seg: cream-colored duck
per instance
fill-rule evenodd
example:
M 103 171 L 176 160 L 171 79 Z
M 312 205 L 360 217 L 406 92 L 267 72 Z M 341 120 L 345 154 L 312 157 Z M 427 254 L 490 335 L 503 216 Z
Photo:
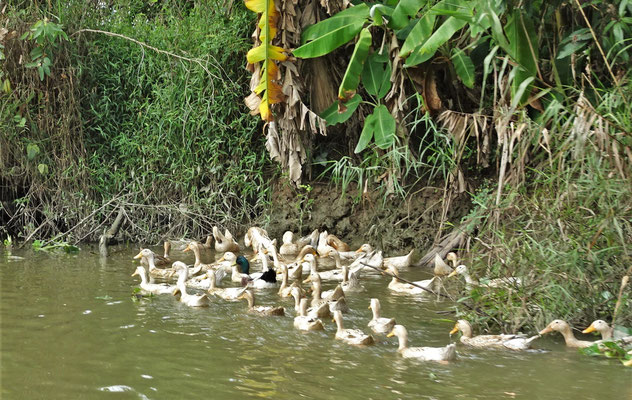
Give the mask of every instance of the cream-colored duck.
M 237 301 L 239 297 L 245 290 L 245 288 L 238 287 L 227 288 L 223 288 L 217 287 L 216 271 L 210 269 L 207 273 L 210 282 L 209 287 L 207 291 L 210 295 L 216 296 L 228 301 Z
M 581 332 L 585 334 L 597 331 L 601 334 L 602 341 L 607 341 L 620 340 L 626 343 L 632 343 L 632 336 L 628 335 L 624 331 L 616 330 L 603 320 L 596 320 L 591 323 L 589 327 Z
M 592 345 L 593 342 L 581 340 L 576 339 L 569 324 L 565 321 L 557 319 L 548 324 L 548 325 L 538 333 L 541 335 L 555 331 L 556 331 L 562 334 L 564 338 L 567 347 L 584 348 Z
M 177 297 L 179 296 L 179 301 L 191 307 L 208 307 L 210 303 L 210 300 L 207 294 L 196 295 L 188 294 L 185 283 L 188 278 L 188 267 L 183 262 L 177 261 L 173 263 L 174 270 L 175 268 L 178 273 L 178 281 L 176 287 L 173 291 L 172 294 Z
M 337 330 L 335 336 L 336 339 L 341 340 L 348 344 L 355 345 L 370 345 L 374 344 L 374 340 L 372 336 L 366 334 L 362 331 L 358 329 L 345 329 L 343 325 L 343 318 L 342 314 L 339 310 L 333 311 L 333 319 L 337 326 Z
M 343 265 L 340 254 L 337 250 L 332 250 L 328 255 L 334 259 L 336 264 L 336 269 L 329 271 L 324 271 L 319 273 L 322 280 L 341 280 L 342 284 L 343 290 L 357 291 L 363 289 L 359 282 L 360 271 L 365 267 L 357 261 L 350 266 Z
M 316 258 L 313 254 L 309 253 L 303 257 L 303 261 L 308 265 L 309 274 L 318 273 L 320 276 L 321 280 L 343 280 L 343 274 L 342 270 L 337 269 L 319 272 L 318 269 L 318 264 Z M 335 251 L 336 250 L 331 250 L 330 253 Z M 320 259 L 323 260 L 322 256 Z
M 172 262 L 173 262 L 170 258 L 170 254 L 171 244 L 168 240 L 163 243 L 164 252 L 162 256 L 154 253 L 154 265 L 158 267 L 164 267 L 171 266 Z M 149 267 L 148 260 L 143 258 L 141 261 L 141 265 L 146 266 L 144 267 Z
M 225 269 L 218 268 L 217 270 L 213 269 L 208 270 L 204 275 L 195 276 L 187 280 L 185 283 L 187 287 L 191 288 L 207 290 L 211 287 L 211 280 L 214 281 L 213 285 L 215 286 L 220 285 L 222 280 L 226 275 Z
M 209 250 L 213 247 L 213 237 L 212 235 L 208 235 L 205 242 L 204 243 L 200 243 L 200 246 L 202 249 Z
M 448 265 L 437 252 L 434 259 L 434 267 L 433 271 L 435 276 L 447 276 L 453 272 L 453 268 Z M 449 261 L 456 260 L 456 254 L 451 252 L 446 257 Z
M 350 271 L 348 266 L 343 266 L 343 280 L 340 285 L 344 293 L 356 292 L 364 290 L 364 288 L 360 282 L 359 278 L 360 270 Z
M 529 338 L 519 335 L 510 334 L 488 335 L 483 335 L 473 336 L 472 332 L 472 328 L 469 322 L 464 320 L 458 320 L 450 334 L 451 335 L 460 331 L 462 335 L 459 341 L 464 344 L 475 347 L 493 347 L 506 348 L 514 350 L 525 350 L 530 348 L 533 341 L 540 337 L 540 335 L 536 335 Z
M 386 336 L 388 337 L 397 336 L 399 344 L 398 351 L 404 358 L 414 358 L 421 361 L 450 361 L 456 359 L 456 345 L 453 343 L 443 347 L 408 347 L 408 333 L 405 327 L 401 325 L 395 325 L 392 331 Z
M 304 282 L 312 281 L 312 299 L 311 306 L 314 308 L 319 308 L 323 303 L 327 303 L 331 312 L 338 310 L 342 312 L 348 312 L 349 310 L 343 291 L 339 284 L 335 289 L 322 292 L 322 283 L 317 273 L 310 275 Z
M 246 299 L 248 303 L 248 310 L 250 313 L 257 314 L 263 316 L 285 316 L 285 311 L 283 307 L 261 306 L 256 306 L 254 294 L 251 290 L 247 289 L 240 295 L 238 299 Z
M 305 242 L 299 243 L 294 243 L 294 233 L 290 231 L 286 231 L 282 237 L 282 243 L 279 249 L 279 253 L 283 256 L 293 256 L 299 253 L 302 247 L 306 244 Z
M 466 287 L 468 290 L 474 286 L 493 288 L 500 287 L 512 287 L 521 286 L 522 282 L 521 278 L 513 277 L 496 278 L 492 279 L 487 279 L 482 282 L 477 281 L 471 277 L 466 266 L 464 265 L 458 265 L 455 270 L 448 275 L 448 278 L 453 276 L 460 275 L 464 277 L 466 282 Z
M 410 284 L 399 280 L 399 272 L 396 268 L 390 267 L 385 271 L 390 273 L 393 277 L 388 286 L 389 289 L 396 292 L 409 294 L 414 295 L 427 295 L 432 293 L 419 287 Z M 435 291 L 436 281 L 436 277 L 427 280 L 415 281 L 414 283 L 427 289 L 431 291 Z
M 215 225 L 212 229 L 213 236 L 215 240 L 214 248 L 216 252 L 220 253 L 229 251 L 232 252 L 238 252 L 240 248 L 239 245 L 232 235 L 228 229 L 226 229 L 223 235 Z
M 263 249 L 272 247 L 272 241 L 269 237 L 267 231 L 261 228 L 257 227 L 250 227 L 247 231 L 244 237 L 244 243 L 246 247 L 252 247 L 255 255 L 256 255 Z
M 390 257 L 383 257 L 381 252 L 376 252 L 372 259 L 369 259 L 368 264 L 372 265 L 378 268 L 386 268 L 390 266 L 397 268 L 406 268 L 413 264 L 412 262 L 415 250 L 413 248 L 407 255 Z M 373 248 L 370 244 L 366 243 L 359 248 L 356 252 L 360 254 L 365 254 L 367 255 L 374 252 Z M 379 257 L 382 257 L 380 264 L 379 261 Z
M 311 317 L 322 318 L 327 318 L 331 316 L 331 311 L 329 308 L 329 302 L 323 301 L 314 307 L 310 307 L 307 311 L 307 315 Z M 291 296 L 294 297 L 294 309 L 297 313 L 300 309 L 300 302 L 304 295 L 300 291 L 298 287 L 292 289 L 287 297 Z
M 336 250 L 333 247 L 328 244 L 327 245 L 328 231 L 324 231 L 319 234 L 319 240 L 316 249 L 317 252 L 320 257 L 326 257 L 328 253 L 332 250 Z
M 143 291 L 156 294 L 171 294 L 175 287 L 173 286 L 162 283 L 161 284 L 151 283 L 149 281 L 146 269 L 142 266 L 138 266 L 135 271 L 131 276 L 140 275 L 141 279 L 140 287 Z
M 321 302 L 315 307 L 310 307 L 307 311 L 307 315 L 311 317 L 320 318 L 327 318 L 331 316 L 331 311 L 327 302 Z M 297 286 L 291 290 L 290 294 L 286 297 L 292 296 L 295 301 L 295 310 L 299 313 L 300 307 L 300 301 L 304 298 Z
M 380 314 L 381 306 L 379 301 L 377 298 L 373 298 L 370 300 L 370 304 L 368 308 L 372 310 L 373 316 L 371 320 L 369 321 L 368 326 L 370 328 L 376 333 L 381 334 L 387 334 L 392 331 L 396 323 L 395 318 L 389 318 L 381 317 Z
M 307 311 L 307 298 L 301 298 L 299 306 L 299 315 L 294 318 L 294 327 L 297 329 L 306 331 L 321 330 L 325 329 L 321 320 L 317 318 L 312 316 L 308 316 Z
M 192 251 L 195 257 L 194 267 L 200 270 L 205 272 L 214 267 L 214 265 L 210 264 L 202 263 L 201 258 L 201 248 L 202 248 L 200 243 L 195 241 L 190 241 L 187 245 L 183 251 L 183 252 L 187 252 Z
M 141 259 L 141 264 L 145 264 L 148 265 L 149 271 L 149 283 L 153 283 L 151 277 L 166 279 L 172 278 L 176 271 L 172 268 L 162 269 L 157 268 L 155 264 L 155 254 L 152 250 L 148 249 L 142 249 L 133 259 Z M 145 263 L 142 262 L 145 261 Z
M 330 246 L 334 249 L 340 252 L 346 252 L 350 251 L 350 249 L 349 245 L 344 242 L 336 236 L 332 234 L 328 234 L 326 238 L 326 244 Z
M 279 296 L 284 297 L 288 297 L 290 294 L 292 289 L 295 287 L 299 290 L 302 296 L 306 295 L 305 294 L 305 290 L 300 286 L 300 281 L 295 281 L 291 284 L 289 284 L 289 277 L 287 267 L 287 265 L 281 265 L 282 273 L 282 278 L 281 285 L 278 292 Z

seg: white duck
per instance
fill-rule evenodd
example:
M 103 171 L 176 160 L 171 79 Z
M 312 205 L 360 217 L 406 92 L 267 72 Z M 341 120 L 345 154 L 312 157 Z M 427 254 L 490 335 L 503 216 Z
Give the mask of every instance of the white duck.
M 565 321 L 557 319 L 548 324 L 548 325 L 538 333 L 541 335 L 555 331 L 556 331 L 562 334 L 564 338 L 566 346 L 569 347 L 582 348 L 590 346 L 594 343 L 590 341 L 585 341 L 576 339 L 569 324 Z
M 173 292 L 174 286 L 168 285 L 163 283 L 159 284 L 155 283 L 150 283 L 148 278 L 146 269 L 142 266 L 138 266 L 135 271 L 131 276 L 139 275 L 141 278 L 140 288 L 146 292 L 157 294 L 169 294 Z
M 397 336 L 399 344 L 398 351 L 404 358 L 414 358 L 421 361 L 450 361 L 456 359 L 456 345 L 453 343 L 443 347 L 408 347 L 408 333 L 406 329 L 403 325 L 395 325 L 392 331 L 386 336 L 388 337 Z
M 239 297 L 245 290 L 245 288 L 238 287 L 226 288 L 221 288 L 217 287 L 218 280 L 216 278 L 216 271 L 210 269 L 207 273 L 209 280 L 210 284 L 207 292 L 211 295 L 217 296 L 225 300 L 230 301 L 237 301 Z
M 239 245 L 227 228 L 223 235 L 216 226 L 213 226 L 212 230 L 215 241 L 214 247 L 216 252 L 220 253 L 229 251 L 234 252 L 238 252 L 240 248 L 239 249 Z
M 331 312 L 329 308 L 329 304 L 326 302 L 322 302 L 315 307 L 312 307 L 306 310 L 308 316 L 318 318 L 326 318 L 331 316 Z M 300 303 L 303 298 L 307 303 L 307 299 L 303 297 L 298 287 L 294 287 L 291 291 L 289 295 L 293 296 L 295 301 L 295 309 L 298 313 L 300 310 Z
M 413 282 L 417 285 L 427 289 L 429 289 L 425 290 L 421 288 L 399 280 L 399 273 L 397 269 L 392 267 L 389 267 L 386 272 L 389 272 L 393 277 L 391 281 L 388 286 L 390 290 L 401 293 L 405 293 L 413 295 L 427 295 L 433 293 L 428 291 L 434 291 L 436 284 L 436 276 L 430 279 L 418 281 Z
M 188 278 L 188 268 L 183 262 L 177 261 L 173 263 L 173 267 L 177 270 L 179 275 L 178 280 L 176 287 L 172 293 L 175 297 L 179 295 L 179 301 L 189 306 L 194 307 L 205 307 L 209 306 L 210 302 L 209 297 L 205 294 L 198 295 L 194 295 L 188 294 L 185 283 Z
M 526 350 L 530 348 L 533 341 L 540 337 L 540 335 L 536 335 L 529 338 L 519 335 L 513 334 L 481 335 L 473 336 L 472 332 L 472 328 L 469 322 L 464 320 L 458 320 L 450 334 L 451 335 L 459 331 L 462 333 L 460 340 L 463 344 L 475 347 L 497 347 L 506 348 L 514 350 Z
M 261 306 L 255 306 L 255 299 L 254 295 L 252 291 L 247 289 L 237 299 L 246 299 L 248 303 L 248 312 L 262 316 L 285 316 L 285 311 L 283 307 Z
M 386 318 L 380 316 L 380 310 L 381 308 L 379 300 L 376 298 L 372 298 L 370 301 L 369 309 L 372 309 L 373 316 L 371 320 L 368 324 L 368 327 L 372 329 L 374 333 L 382 334 L 386 334 L 390 333 L 393 329 L 396 323 L 395 318 Z
M 622 341 L 625 343 L 632 343 L 632 337 L 625 332 L 620 330 L 616 330 L 603 320 L 594 320 L 589 327 L 581 332 L 585 334 L 596 331 L 600 333 L 603 341 Z
M 335 310 L 333 314 L 333 319 L 337 326 L 337 330 L 335 336 L 336 339 L 344 341 L 346 343 L 353 345 L 370 345 L 374 344 L 374 340 L 372 336 L 365 333 L 358 329 L 345 329 L 343 325 L 343 319 L 342 314 L 339 310 Z
M 307 299 L 303 297 L 300 301 L 299 310 L 299 315 L 294 318 L 294 327 L 297 329 L 306 331 L 319 330 L 323 330 L 324 328 L 321 320 L 316 317 L 308 316 L 307 311 Z
M 522 285 L 522 279 L 517 277 L 506 277 L 502 278 L 486 279 L 480 282 L 472 278 L 468 272 L 468 268 L 464 265 L 458 265 L 455 270 L 448 275 L 448 278 L 456 275 L 460 275 L 464 277 L 466 282 L 466 287 L 468 290 L 475 286 L 491 288 L 502 287 L 514 287 Z

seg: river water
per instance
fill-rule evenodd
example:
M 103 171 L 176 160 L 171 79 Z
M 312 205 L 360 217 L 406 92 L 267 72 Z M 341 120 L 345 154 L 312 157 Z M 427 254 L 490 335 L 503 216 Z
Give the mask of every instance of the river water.
M 413 399 L 632 399 L 632 368 L 625 368 L 613 360 L 589 358 L 565 347 L 559 335 L 545 337 L 535 343 L 536 350 L 525 352 L 472 349 L 457 345 L 458 360 L 447 364 L 417 362 L 398 356 L 396 338 L 379 337 L 375 346 L 359 348 L 346 345 L 334 339 L 335 325 L 327 320 L 324 332 L 301 333 L 293 328 L 293 300 L 279 298 L 275 291 L 258 291 L 257 304 L 283 304 L 289 316 L 264 318 L 248 315 L 244 301 L 231 304 L 217 299 L 208 309 L 191 309 L 166 294 L 135 303 L 130 296 L 140 280 L 129 275 L 135 270 L 137 248 L 120 248 L 107 259 L 102 259 L 88 246 L 75 255 L 58 255 L 15 250 L 9 254 L 25 258 L 18 261 L 0 249 L 1 312 L 0 383 L 2 399 L 172 399 L 193 398 L 230 399 L 250 397 L 282 399 Z M 450 303 L 389 294 L 386 278 L 367 276 L 364 280 L 365 291 L 347 296 L 352 311 L 345 315 L 345 327 L 365 329 L 372 312 L 367 309 L 371 296 L 381 299 L 383 316 L 394 317 L 408 329 L 410 346 L 443 346 L 451 340 L 448 333 L 455 324 L 436 312 L 450 309 Z M 416 280 L 428 277 L 420 269 L 401 272 L 403 277 Z M 174 251 L 172 258 L 193 262 L 190 254 Z M 324 282 L 325 289 L 335 286 Z

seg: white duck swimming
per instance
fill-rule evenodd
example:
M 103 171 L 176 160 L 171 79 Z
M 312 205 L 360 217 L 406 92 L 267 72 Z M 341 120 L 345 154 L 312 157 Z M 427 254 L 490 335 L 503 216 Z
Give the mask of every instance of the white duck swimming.
M 283 307 L 263 306 L 255 306 L 255 300 L 254 293 L 250 290 L 246 289 L 241 296 L 237 299 L 246 299 L 248 303 L 248 311 L 251 313 L 262 316 L 285 316 L 285 311 Z
M 358 329 L 345 329 L 343 325 L 343 319 L 342 314 L 339 310 L 335 310 L 333 314 L 333 319 L 337 326 L 337 330 L 335 336 L 336 339 L 344 341 L 346 343 L 353 345 L 370 345 L 374 344 L 374 340 L 372 336 L 365 333 Z
M 466 282 L 466 287 L 468 290 L 475 286 L 492 288 L 501 287 L 514 287 L 522 285 L 522 279 L 517 277 L 505 277 L 501 278 L 487 279 L 480 281 L 473 279 L 470 275 L 466 266 L 464 265 L 458 265 L 455 270 L 448 275 L 448 278 L 456 275 L 460 275 L 464 277 Z
M 299 315 L 294 318 L 294 327 L 297 329 L 306 331 L 319 330 L 323 330 L 324 328 L 321 320 L 316 317 L 310 316 L 307 313 L 307 298 L 301 298 L 299 306 Z
M 571 347 L 582 348 L 590 346 L 594 343 L 589 341 L 578 340 L 574 335 L 570 326 L 566 321 L 560 320 L 558 319 L 553 321 L 538 333 L 541 335 L 555 331 L 556 331 L 562 334 L 564 338 L 567 347 Z
M 329 308 L 329 304 L 326 302 L 322 302 L 315 307 L 308 308 L 306 312 L 308 316 L 318 318 L 326 318 L 331 316 L 331 312 Z M 305 300 L 307 305 L 307 299 L 303 297 L 298 287 L 294 287 L 291 291 L 289 295 L 293 296 L 295 300 L 295 309 L 298 313 L 300 310 L 300 304 L 301 300 Z
M 146 269 L 142 266 L 138 266 L 135 271 L 131 276 L 139 275 L 141 278 L 140 288 L 146 292 L 157 294 L 171 294 L 175 287 L 164 283 L 158 284 L 154 283 L 150 283 L 148 278 Z
M 179 294 L 179 301 L 191 307 L 208 307 L 210 303 L 210 299 L 206 294 L 196 295 L 188 294 L 185 283 L 188 278 L 188 267 L 183 262 L 177 261 L 173 263 L 173 267 L 178 271 L 178 281 L 176 287 L 172 293 L 177 298 Z
M 240 250 L 239 245 L 227 228 L 223 235 L 216 226 L 213 226 L 212 230 L 215 241 L 214 247 L 216 252 L 220 253 L 229 251 L 233 252 L 237 252 Z
M 399 280 L 399 273 L 397 269 L 391 266 L 387 270 L 393 277 L 391 281 L 388 286 L 390 290 L 401 293 L 405 293 L 413 295 L 426 295 L 433 294 L 427 290 L 433 291 L 434 291 L 436 286 L 436 276 L 430 279 L 418 281 L 413 282 L 417 285 L 427 289 L 429 289 L 425 290 L 421 288 Z
M 225 300 L 230 301 L 237 301 L 240 295 L 242 295 L 246 288 L 237 287 L 227 288 L 221 288 L 216 286 L 218 281 L 215 276 L 216 271 L 210 269 L 207 273 L 209 280 L 210 284 L 207 292 L 211 295 L 217 296 Z
M 372 298 L 370 301 L 369 309 L 372 309 L 373 316 L 371 320 L 368 324 L 368 327 L 372 329 L 375 333 L 382 334 L 386 334 L 390 333 L 393 329 L 396 323 L 395 318 L 386 318 L 380 316 L 380 312 L 381 306 L 379 300 L 376 298 Z
M 514 350 L 525 350 L 530 348 L 533 341 L 540 337 L 540 335 L 536 335 L 529 338 L 519 335 L 513 334 L 481 335 L 473 336 L 472 332 L 472 328 L 469 322 L 464 320 L 458 320 L 450 334 L 451 335 L 460 331 L 462 335 L 459 341 L 464 344 L 475 347 L 493 347 L 506 348 Z
M 404 358 L 414 358 L 421 361 L 450 361 L 456 359 L 456 345 L 453 343 L 443 347 L 408 347 L 408 333 L 405 327 L 401 325 L 395 325 L 392 331 L 386 336 L 388 337 L 397 336 L 399 344 L 398 351 Z

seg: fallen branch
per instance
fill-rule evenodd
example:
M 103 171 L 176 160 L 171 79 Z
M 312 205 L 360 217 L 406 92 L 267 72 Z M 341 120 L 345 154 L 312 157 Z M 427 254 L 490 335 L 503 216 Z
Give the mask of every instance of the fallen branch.
M 99 244 L 99 252 L 102 257 L 107 257 L 108 253 L 107 246 L 110 240 L 114 238 L 122 225 L 123 218 L 125 214 L 125 211 L 123 207 L 120 207 L 117 217 L 112 225 L 109 230 L 108 230 L 100 237 Z

